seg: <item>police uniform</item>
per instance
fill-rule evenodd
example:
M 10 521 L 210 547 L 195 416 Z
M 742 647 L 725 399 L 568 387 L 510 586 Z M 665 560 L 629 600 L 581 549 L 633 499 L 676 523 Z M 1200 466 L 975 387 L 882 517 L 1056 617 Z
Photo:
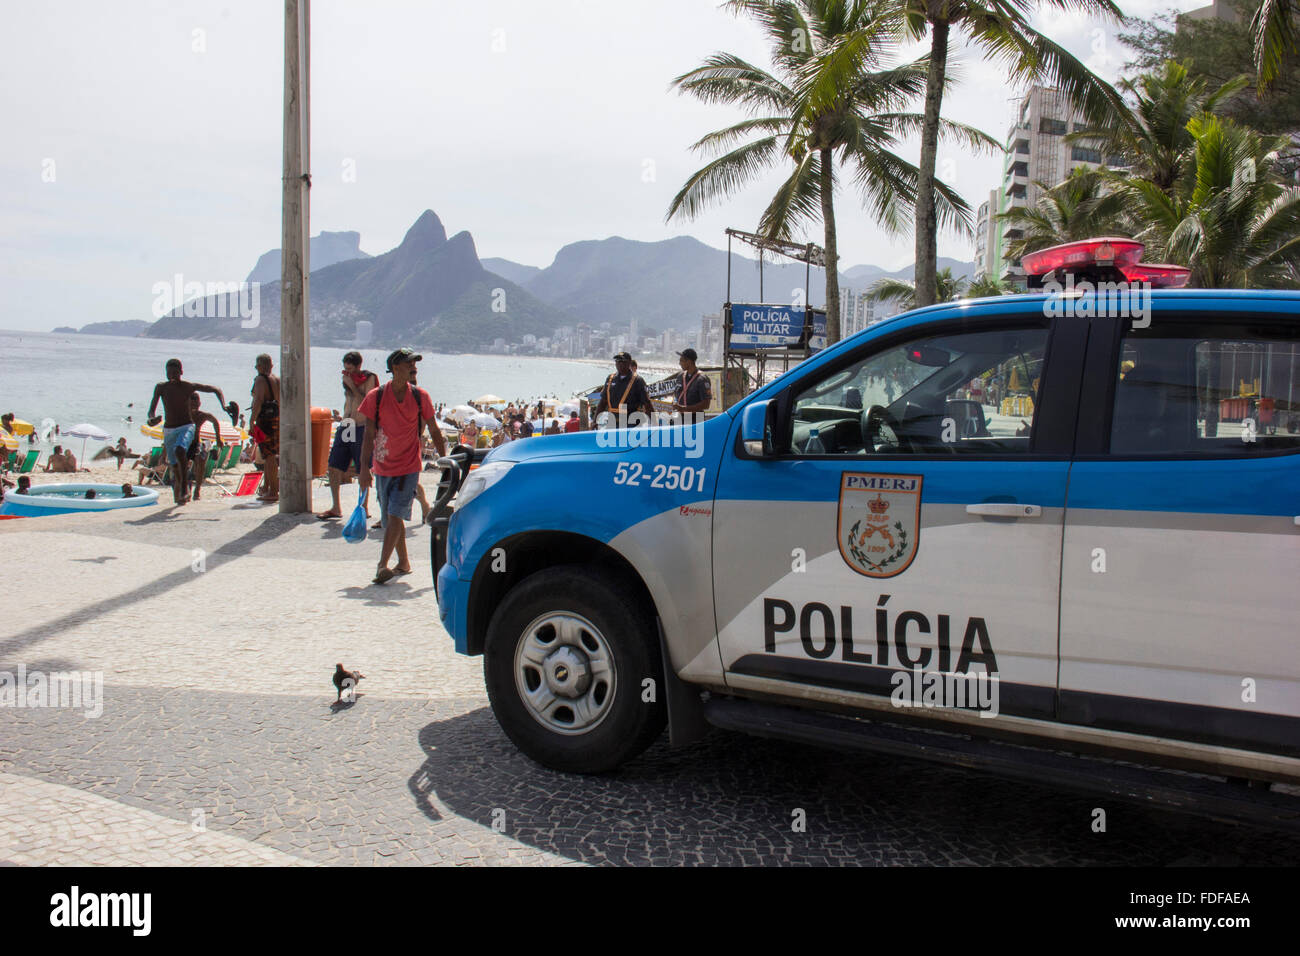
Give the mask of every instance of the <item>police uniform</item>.
M 697 369 L 694 373 L 682 371 L 675 399 L 675 404 L 690 406 L 705 401 L 711 402 L 712 398 L 711 389 L 711 383 L 707 375 Z
M 603 392 L 606 408 L 617 417 L 620 422 L 626 422 L 628 415 L 632 412 L 643 412 L 650 403 L 648 391 L 644 381 L 637 373 L 630 372 L 626 375 L 611 374 L 607 379 Z

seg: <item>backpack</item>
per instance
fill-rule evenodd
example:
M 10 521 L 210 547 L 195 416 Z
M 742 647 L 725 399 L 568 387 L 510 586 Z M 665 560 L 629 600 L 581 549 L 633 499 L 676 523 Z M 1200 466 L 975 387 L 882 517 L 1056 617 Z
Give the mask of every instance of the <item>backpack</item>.
M 417 446 L 419 443 L 420 430 L 423 426 L 422 409 L 424 401 L 424 391 L 413 385 L 409 387 L 417 403 L 417 413 L 416 432 Z M 386 385 L 379 385 L 374 420 L 376 438 L 379 431 L 379 418 L 383 395 Z

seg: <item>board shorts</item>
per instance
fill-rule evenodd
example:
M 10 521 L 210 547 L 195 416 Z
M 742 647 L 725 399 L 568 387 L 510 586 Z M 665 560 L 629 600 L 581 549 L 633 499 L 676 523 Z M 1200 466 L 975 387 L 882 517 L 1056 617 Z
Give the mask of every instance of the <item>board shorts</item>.
M 411 521 L 412 504 L 420 477 L 418 471 L 407 475 L 391 476 L 375 475 L 377 493 L 381 514 L 381 523 L 386 529 L 389 516 L 405 521 Z
M 355 467 L 359 473 L 361 469 L 361 457 L 362 445 L 364 438 L 365 426 L 357 423 L 354 428 L 354 440 L 350 441 L 344 439 L 349 419 L 344 419 L 336 431 L 334 440 L 328 459 L 328 467 L 345 472 L 351 467 Z
M 178 464 L 177 449 L 182 448 L 187 449 L 194 440 L 198 431 L 193 422 L 179 427 L 163 429 L 163 440 L 167 464 Z
M 274 415 L 263 415 L 256 424 L 262 435 L 258 440 L 258 447 L 264 457 L 267 456 L 278 455 L 279 429 L 279 417 L 278 413 Z

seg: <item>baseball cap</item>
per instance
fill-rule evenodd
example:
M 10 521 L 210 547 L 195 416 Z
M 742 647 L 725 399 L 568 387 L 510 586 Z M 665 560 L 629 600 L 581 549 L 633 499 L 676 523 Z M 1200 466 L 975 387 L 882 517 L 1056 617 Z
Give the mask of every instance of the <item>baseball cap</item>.
M 696 361 L 698 357 L 696 350 L 689 347 L 677 353 L 681 357 L 685 358 L 691 361 Z
M 632 361 L 632 357 L 629 352 L 624 351 L 618 353 L 613 356 L 613 361 Z
M 417 362 L 422 360 L 422 356 L 416 353 L 410 347 L 402 347 L 390 353 L 387 359 L 387 370 L 391 372 L 393 368 L 394 364 L 415 361 Z

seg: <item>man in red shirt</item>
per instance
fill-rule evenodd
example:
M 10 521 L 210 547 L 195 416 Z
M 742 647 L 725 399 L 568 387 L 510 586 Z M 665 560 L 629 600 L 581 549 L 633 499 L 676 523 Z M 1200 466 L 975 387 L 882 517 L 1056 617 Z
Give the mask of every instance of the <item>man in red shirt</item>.
M 581 423 L 579 419 L 578 412 L 574 411 L 570 413 L 570 419 L 565 423 L 564 430 L 567 433 L 578 432 L 581 428 Z
M 421 435 L 426 426 L 440 456 L 447 455 L 446 441 L 438 426 L 433 406 L 428 394 L 416 386 L 417 364 L 422 357 L 409 348 L 401 348 L 388 355 L 387 367 L 392 376 L 391 382 L 370 391 L 357 409 L 356 420 L 365 427 L 359 481 L 362 491 L 370 489 L 372 471 L 376 478 L 377 494 L 385 533 L 375 583 L 383 584 L 396 575 L 411 573 L 405 541 L 405 522 L 411 520 L 411 508 L 422 470 Z M 390 570 L 387 563 L 396 550 L 398 564 Z

